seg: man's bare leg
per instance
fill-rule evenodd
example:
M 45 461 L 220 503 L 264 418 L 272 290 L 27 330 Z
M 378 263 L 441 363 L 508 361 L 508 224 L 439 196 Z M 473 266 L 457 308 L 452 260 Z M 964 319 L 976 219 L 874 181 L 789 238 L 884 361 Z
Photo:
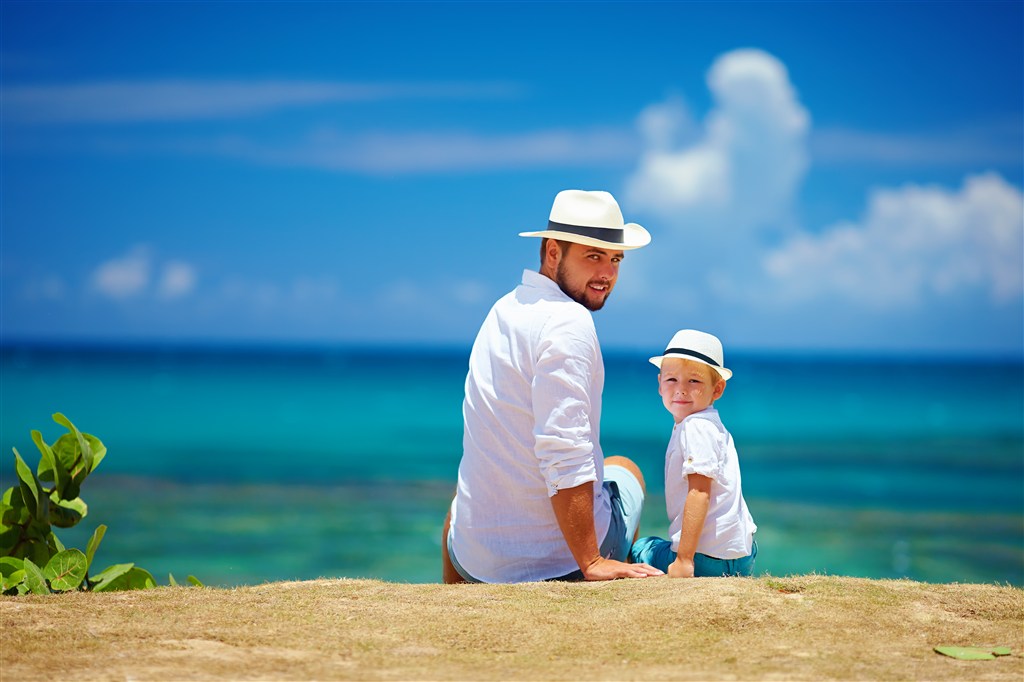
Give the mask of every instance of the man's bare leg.
M 615 465 L 623 467 L 632 473 L 637 479 L 646 498 L 646 489 L 645 480 L 641 471 L 638 466 L 631 459 L 621 456 L 610 456 L 605 458 L 604 465 Z M 640 527 L 639 523 L 633 538 L 634 543 L 640 538 Z
M 451 562 L 448 550 L 448 537 L 451 519 L 451 513 L 450 508 L 446 516 L 443 527 L 443 532 L 441 540 L 442 558 L 442 579 L 444 584 L 454 584 L 467 582 L 455 569 Z

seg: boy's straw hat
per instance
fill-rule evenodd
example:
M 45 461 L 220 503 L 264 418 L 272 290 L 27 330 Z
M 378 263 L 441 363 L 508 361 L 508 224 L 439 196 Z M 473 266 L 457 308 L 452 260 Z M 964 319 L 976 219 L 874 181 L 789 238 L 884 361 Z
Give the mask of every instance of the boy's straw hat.
M 674 335 L 662 355 L 650 358 L 650 362 L 660 368 L 663 359 L 667 357 L 675 357 L 698 362 L 708 365 L 725 380 L 729 380 L 732 376 L 732 371 L 724 367 L 724 357 L 722 344 L 718 338 L 713 335 L 695 330 L 681 330 Z
M 564 190 L 556 195 L 550 214 L 547 230 L 519 233 L 525 237 L 547 237 L 602 248 L 625 250 L 640 248 L 648 244 L 652 238 L 645 228 L 635 223 L 625 223 L 620 209 L 616 201 L 610 193 L 602 191 Z

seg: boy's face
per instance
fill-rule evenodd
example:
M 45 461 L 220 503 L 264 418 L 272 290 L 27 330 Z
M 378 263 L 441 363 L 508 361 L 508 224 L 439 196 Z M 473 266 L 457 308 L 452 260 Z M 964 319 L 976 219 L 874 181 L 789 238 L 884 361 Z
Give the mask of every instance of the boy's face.
M 679 358 L 670 357 L 662 359 L 661 370 L 658 376 L 659 393 L 667 410 L 673 415 L 677 424 L 688 416 L 706 409 L 723 394 L 726 382 L 719 377 L 716 384 L 716 373 L 707 364 Z

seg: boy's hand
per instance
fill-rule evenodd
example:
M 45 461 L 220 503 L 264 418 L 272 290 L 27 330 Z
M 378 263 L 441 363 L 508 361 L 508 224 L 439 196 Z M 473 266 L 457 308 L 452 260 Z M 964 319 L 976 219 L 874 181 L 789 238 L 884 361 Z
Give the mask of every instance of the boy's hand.
M 667 574 L 671 578 L 690 578 L 694 577 L 694 563 L 692 559 L 686 559 L 678 556 L 677 559 L 669 565 Z

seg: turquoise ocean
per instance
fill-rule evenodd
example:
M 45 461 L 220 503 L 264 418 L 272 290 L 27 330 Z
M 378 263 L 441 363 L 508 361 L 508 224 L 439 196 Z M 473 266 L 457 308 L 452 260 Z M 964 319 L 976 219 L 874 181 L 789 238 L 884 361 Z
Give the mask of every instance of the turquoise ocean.
M 67 546 L 82 546 L 99 523 L 109 527 L 95 560 L 99 567 L 131 561 L 151 571 L 161 584 L 193 574 L 208 585 L 230 586 L 322 577 L 361 577 L 403 582 L 438 582 L 441 525 L 455 485 L 461 449 L 461 401 L 469 349 L 323 347 L 61 346 L 7 344 L 0 351 L 0 476 L 4 490 L 14 484 L 13 447 L 34 467 L 39 458 L 29 432 L 37 428 L 50 443 L 65 431 L 50 419 L 58 411 L 105 442 L 109 455 L 82 488 L 90 513 L 78 527 L 57 532 Z M 748 504 L 759 528 L 757 572 L 779 576 L 804 573 L 949 582 L 1024 584 L 1024 365 L 1020 360 L 951 362 L 941 359 L 732 354 L 729 365 L 736 373 L 718 407 L 737 443 Z M 664 536 L 663 455 L 672 424 L 656 393 L 655 372 L 644 355 L 607 352 L 602 442 L 605 453 L 633 457 L 646 474 L 650 495 L 641 530 Z

